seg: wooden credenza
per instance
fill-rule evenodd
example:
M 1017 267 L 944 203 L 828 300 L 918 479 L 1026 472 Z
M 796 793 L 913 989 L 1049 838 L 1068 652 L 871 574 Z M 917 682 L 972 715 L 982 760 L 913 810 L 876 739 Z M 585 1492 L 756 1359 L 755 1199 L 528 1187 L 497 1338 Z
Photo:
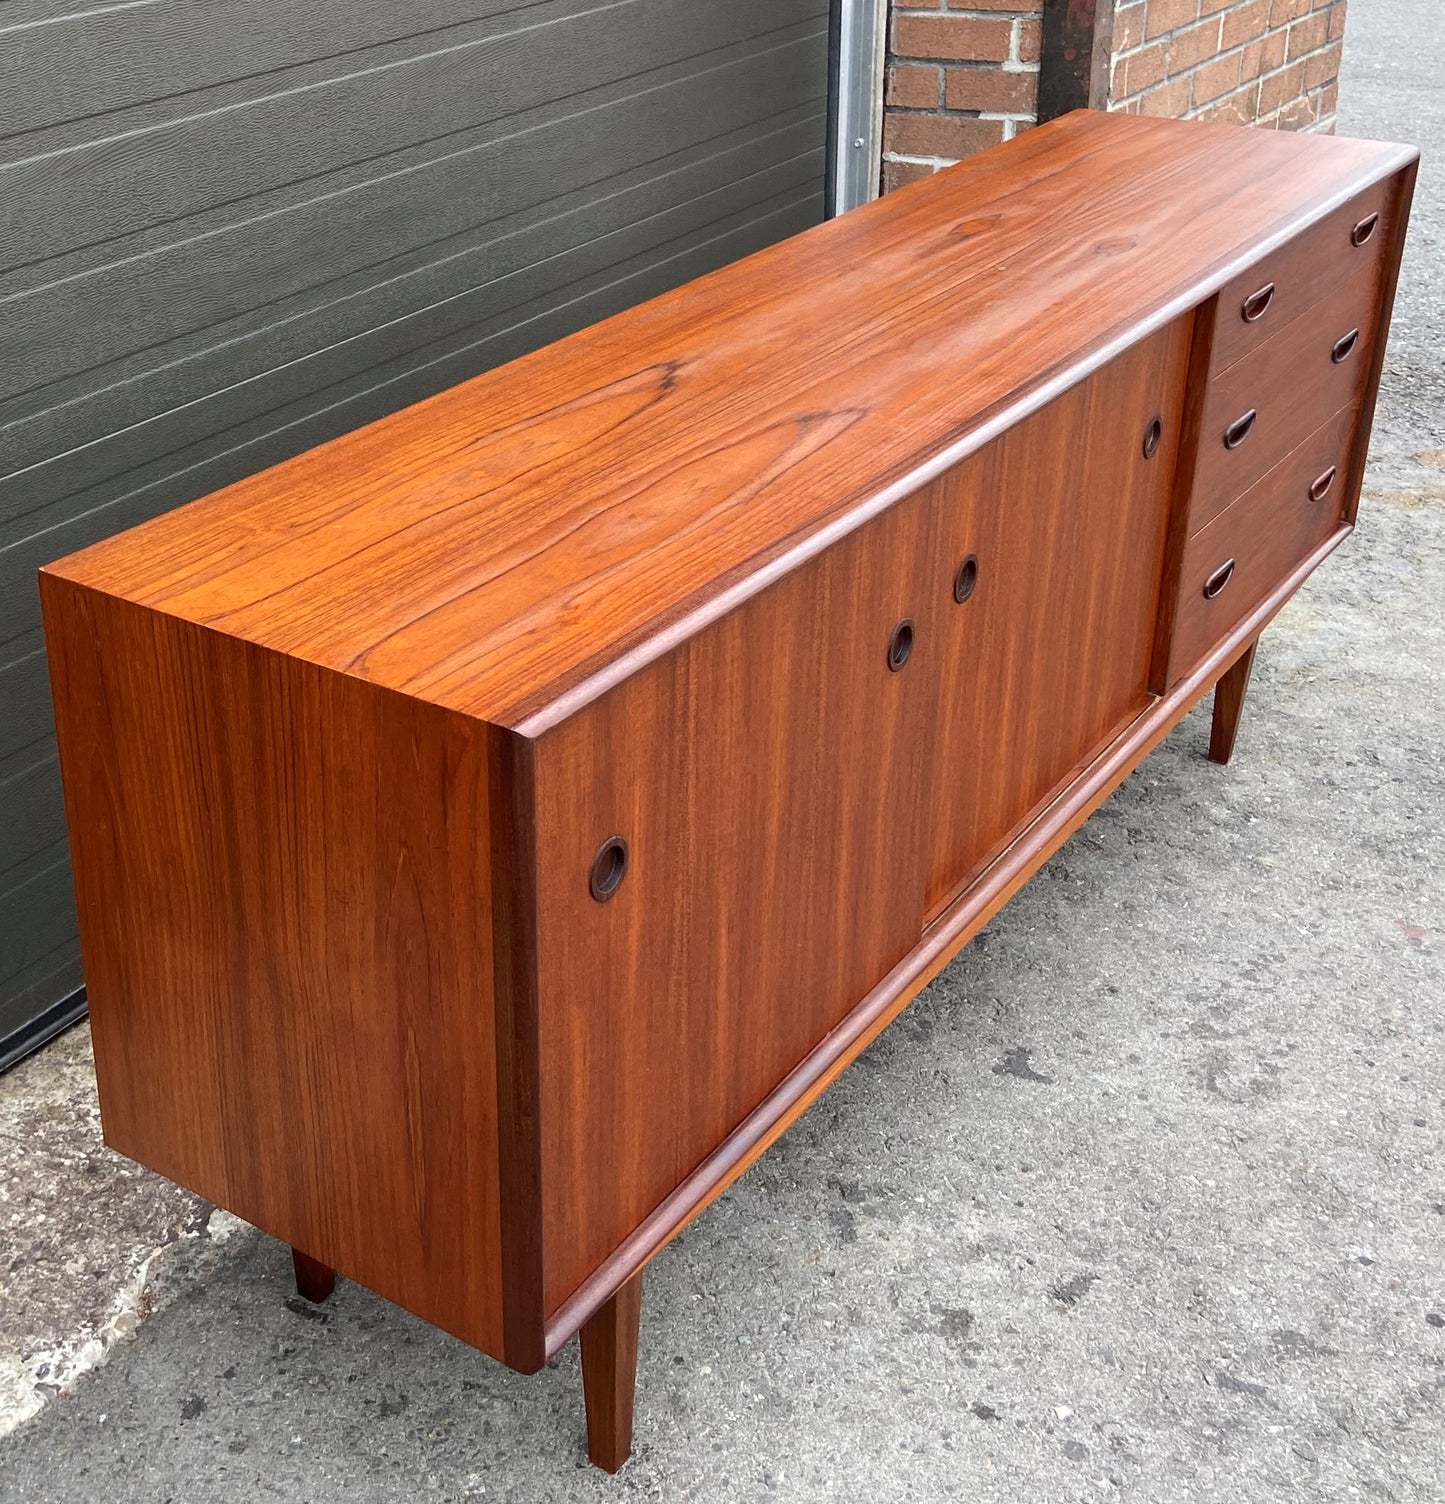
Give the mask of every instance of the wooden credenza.
M 517 1369 L 530 1372 L 581 1329 L 591 1456 L 616 1468 L 628 1451 L 642 1266 L 804 1110 L 1212 686 L 1215 758 L 1228 758 L 1259 632 L 1353 524 L 1416 160 L 1392 145 L 1080 113 L 53 566 L 41 579 L 105 1133 L 109 1143 L 291 1243 L 303 1291 L 320 1298 L 337 1269 Z

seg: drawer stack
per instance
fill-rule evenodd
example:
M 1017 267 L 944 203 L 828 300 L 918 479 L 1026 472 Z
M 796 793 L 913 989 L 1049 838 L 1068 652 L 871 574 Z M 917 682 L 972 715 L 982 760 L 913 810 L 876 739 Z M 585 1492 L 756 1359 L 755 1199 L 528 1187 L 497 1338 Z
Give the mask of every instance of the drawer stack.
M 1389 183 L 1382 183 L 1344 205 L 1245 270 L 1199 311 L 1195 369 L 1203 369 L 1196 409 L 1193 471 L 1187 488 L 1177 596 L 1163 688 L 1189 670 L 1305 558 L 1349 519 L 1356 439 L 1377 345 L 1383 337 L 1382 296 L 1393 206 Z

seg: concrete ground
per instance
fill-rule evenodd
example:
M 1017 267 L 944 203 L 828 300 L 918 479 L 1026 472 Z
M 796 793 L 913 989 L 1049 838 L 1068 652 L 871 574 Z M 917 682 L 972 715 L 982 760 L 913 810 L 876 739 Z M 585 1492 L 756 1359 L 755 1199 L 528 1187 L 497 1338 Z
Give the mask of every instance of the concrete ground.
M 635 1457 L 615 1480 L 585 1466 L 576 1345 L 536 1378 L 521 1379 L 350 1284 L 319 1312 L 294 1299 L 285 1249 L 110 1155 L 99 1147 L 82 1030 L 0 1081 L 1 1415 L 37 1411 L 0 1444 L 0 1500 L 43 1501 L 513 1499 L 1076 1501 L 1445 1500 L 1445 762 L 1441 687 L 1445 645 L 1445 47 L 1437 0 L 1352 0 L 1340 130 L 1417 142 L 1426 151 L 1360 528 L 1266 635 L 1233 767 L 1206 764 L 1207 709 L 1196 712 L 814 1110 L 651 1268 L 645 1293 Z

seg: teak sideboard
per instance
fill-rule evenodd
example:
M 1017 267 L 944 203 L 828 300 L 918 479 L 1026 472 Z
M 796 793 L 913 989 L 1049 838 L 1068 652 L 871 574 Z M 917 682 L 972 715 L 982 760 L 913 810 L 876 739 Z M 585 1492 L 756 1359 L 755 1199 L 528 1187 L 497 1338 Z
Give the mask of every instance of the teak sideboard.
M 1229 757 L 1260 630 L 1353 525 L 1415 169 L 1414 151 L 1383 144 L 1081 112 L 50 567 L 41 582 L 106 1140 L 291 1244 L 303 1293 L 323 1298 L 338 1270 L 518 1370 L 532 1372 L 580 1329 L 590 1456 L 613 1469 L 628 1455 L 642 1267 L 802 1112 L 1208 690 L 1215 690 L 1212 757 Z

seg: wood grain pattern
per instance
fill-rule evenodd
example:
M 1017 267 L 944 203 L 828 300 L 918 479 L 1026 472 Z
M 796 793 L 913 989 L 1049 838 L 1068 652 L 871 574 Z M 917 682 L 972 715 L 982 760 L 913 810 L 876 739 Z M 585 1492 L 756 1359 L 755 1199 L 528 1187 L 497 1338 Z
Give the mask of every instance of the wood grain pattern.
M 43 589 L 105 1141 L 480 1348 L 504 1357 L 494 1031 L 488 727 L 49 576 Z
M 549 1315 L 689 1172 L 713 1150 L 917 941 L 923 912 L 933 641 L 923 608 L 946 572 L 929 553 L 929 511 L 922 496 L 901 504 L 588 707 L 537 742 L 539 1036 L 544 1042 L 540 1096 L 546 1307 Z M 600 904 L 589 894 L 588 871 L 599 844 L 616 833 L 629 843 L 629 868 L 614 897 Z M 886 664 L 890 632 L 907 616 L 919 624 L 912 657 L 896 674 Z
M 1204 658 L 1179 678 L 1087 763 L 1067 787 L 932 926 L 912 950 L 707 1159 L 668 1196 L 547 1321 L 546 1350 L 551 1357 L 576 1333 L 584 1321 L 768 1149 L 938 974 L 1206 694 L 1249 640 L 1258 635 L 1351 530 L 1343 525 L 1294 568 Z
M 0 974 L 0 1060 L 32 1021 L 82 983 L 51 721 L 28 712 L 48 700 L 35 575 L 47 562 L 168 511 L 803 229 L 825 217 L 829 0 L 610 0 L 266 0 L 134 0 L 77 6 L 57 0 L 22 0 L 1 7 L 0 221 L 0 743 L 25 737 L 24 764 L 0 768 L 0 826 L 13 817 L 31 851 L 21 858 L 0 829 L 0 930 L 33 937 L 24 966 Z
M 1397 198 L 1393 179 L 1377 183 L 1258 261 L 1220 290 L 1214 339 L 1216 371 L 1223 371 L 1346 284 L 1378 286 L 1381 269 L 1388 264 L 1397 220 Z M 1271 285 L 1273 289 L 1264 312 L 1252 322 L 1241 316 L 1245 299 Z M 1352 229 L 1371 214 L 1380 216 L 1369 239 L 1359 246 L 1352 244 Z
M 1192 322 L 1184 318 L 1150 338 L 932 484 L 929 495 L 939 514 L 937 551 L 950 561 L 976 555 L 979 583 L 962 605 L 949 595 L 950 570 L 934 569 L 931 602 L 940 649 L 933 657 L 937 725 L 931 791 L 928 915 L 947 905 L 1078 764 L 1145 703 L 1179 433 Z M 1158 450 L 1146 459 L 1142 440 L 1154 417 L 1161 426 Z
M 539 1033 L 538 862 L 535 746 L 505 730 L 492 737 L 490 802 L 492 860 L 490 909 L 496 1025 L 499 1199 L 503 1209 L 500 1252 L 504 1347 L 508 1364 L 524 1372 L 534 1372 L 543 1364 L 543 1278 L 540 1094 L 541 1039 Z
M 1356 518 L 1391 321 L 1418 171 L 1417 157 L 1407 163 L 1393 178 L 1391 224 L 1381 291 L 1381 308 L 1364 388 L 1360 419 L 1355 432 L 1348 469 L 1343 477 L 1346 491 L 1343 510 L 1345 520 L 1353 525 Z
M 609 1473 L 617 1472 L 630 1454 L 643 1277 L 640 1271 L 625 1283 L 581 1328 L 581 1351 L 589 1460 Z
M 1199 448 L 1190 507 L 1190 533 L 1200 530 L 1306 439 L 1325 417 L 1358 402 L 1369 376 L 1379 314 L 1380 292 L 1379 267 L 1374 266 L 1371 277 L 1346 284 L 1209 383 L 1204 399 Z M 1249 436 L 1236 449 L 1225 448 L 1224 431 L 1250 410 L 1258 414 Z M 1334 343 L 1355 328 L 1360 334 L 1348 358 L 1337 364 L 1330 358 Z
M 1200 450 L 1205 401 L 1213 360 L 1213 346 L 1218 323 L 1218 294 L 1193 310 L 1190 354 L 1185 385 L 1186 395 L 1163 558 L 1160 606 L 1156 621 L 1148 687 L 1153 694 L 1162 695 L 1169 689 L 1171 660 L 1174 652 L 1175 624 L 1179 601 L 1179 581 L 1185 550 L 1189 541 L 1194 500 L 1194 477 Z
M 1238 273 L 1245 264 L 1410 160 L 1405 148 L 1081 112 L 696 283 L 92 550 L 63 566 L 78 579 L 310 660 L 530 733 L 539 732 L 958 459 Z M 1039 225 L 1066 211 L 1070 228 L 1040 255 Z M 1179 183 L 1211 183 L 1210 193 L 1180 193 Z
M 1332 416 L 1279 464 L 1188 541 L 1182 560 L 1168 674 L 1172 678 L 1205 655 L 1227 629 L 1273 589 L 1275 583 L 1340 525 L 1346 474 L 1359 415 L 1357 407 L 1349 407 Z M 1204 595 L 1205 582 L 1233 561 L 1228 583 L 1211 599 Z M 1319 501 L 1311 497 L 1311 486 L 1334 466 L 1338 477 Z
M 45 588 L 88 961 L 95 957 L 102 1103 L 121 1146 L 527 1372 L 581 1329 L 591 1456 L 611 1470 L 628 1455 L 642 1267 L 784 1130 L 1210 687 L 1217 687 L 1213 753 L 1232 746 L 1254 641 L 1302 580 L 1346 534 L 1379 342 L 1364 343 L 1344 394 L 1306 372 L 1278 432 L 1293 435 L 1261 476 L 1217 478 L 1203 459 L 1218 403 L 1260 385 L 1264 412 L 1326 314 L 1359 311 L 1384 329 L 1407 189 L 1384 187 L 1391 238 L 1302 313 L 1226 365 L 1216 291 L 1402 165 L 1400 151 L 1194 128 L 1078 117 L 870 210 L 519 364 L 482 390 L 466 389 L 48 573 Z M 1178 192 L 1179 176 L 1213 168 L 1212 197 Z
M 1215 684 L 1208 756 L 1215 763 L 1225 765 L 1231 760 L 1258 646 L 1258 639 L 1254 639 Z

